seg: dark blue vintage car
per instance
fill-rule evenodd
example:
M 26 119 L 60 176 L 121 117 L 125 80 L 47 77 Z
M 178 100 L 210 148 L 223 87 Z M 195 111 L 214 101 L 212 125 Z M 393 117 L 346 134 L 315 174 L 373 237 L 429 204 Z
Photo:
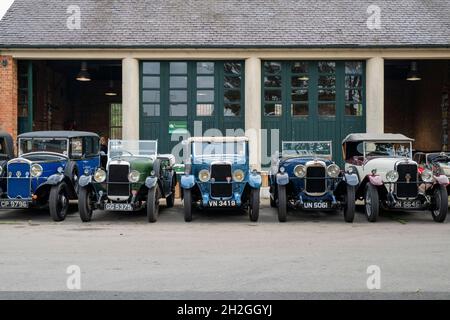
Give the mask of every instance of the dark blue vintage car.
M 55 222 L 65 220 L 69 205 L 69 200 L 77 200 L 78 184 L 78 177 L 83 173 L 94 173 L 100 164 L 99 136 L 93 133 L 70 131 L 42 131 L 22 134 L 18 138 L 18 157 L 8 161 L 5 175 L 1 179 L 6 182 L 6 191 L 0 194 L 0 209 L 24 209 L 32 207 L 40 208 L 48 206 L 51 216 Z
M 332 160 L 332 143 L 328 141 L 324 142 L 309 142 L 282 142 L 282 152 L 273 158 L 269 174 L 270 192 L 270 203 L 272 207 L 278 207 L 278 217 L 280 222 L 286 222 L 288 208 L 297 208 L 305 210 L 343 210 L 345 222 L 353 222 L 355 209 L 355 189 L 358 184 L 357 175 L 351 172 L 343 172 Z
M 181 178 L 181 186 L 183 191 L 184 211 L 185 222 L 191 222 L 193 208 L 226 209 L 246 210 L 251 221 L 256 222 L 259 217 L 261 175 L 254 170 L 250 171 L 248 139 L 244 137 L 200 137 L 187 139 L 187 144 L 189 157 L 186 161 L 185 173 Z

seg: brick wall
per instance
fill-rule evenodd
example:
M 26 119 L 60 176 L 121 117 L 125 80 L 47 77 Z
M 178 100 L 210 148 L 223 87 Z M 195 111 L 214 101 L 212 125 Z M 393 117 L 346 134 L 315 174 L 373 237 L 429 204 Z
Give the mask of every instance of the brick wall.
M 0 56 L 0 129 L 8 132 L 13 135 L 14 139 L 17 135 L 17 94 L 18 90 L 17 69 L 17 62 L 10 56 Z M 7 66 L 4 66 L 4 62 L 6 62 Z

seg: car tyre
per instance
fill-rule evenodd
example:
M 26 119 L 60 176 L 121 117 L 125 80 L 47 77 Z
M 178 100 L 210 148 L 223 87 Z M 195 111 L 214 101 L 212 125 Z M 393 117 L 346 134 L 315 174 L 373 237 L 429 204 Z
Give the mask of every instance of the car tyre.
M 183 197 L 184 213 L 184 218 L 185 222 L 191 222 L 192 220 L 192 194 L 190 189 L 185 189 L 183 193 L 184 193 Z
M 270 195 L 270 205 L 272 208 L 276 208 L 277 207 L 276 200 L 272 197 L 274 196 Z
M 365 187 L 365 191 L 364 198 L 365 202 L 364 209 L 366 215 L 369 222 L 376 222 L 378 218 L 379 214 L 379 196 L 378 191 L 376 187 L 369 183 L 367 183 Z
M 83 223 L 84 222 L 89 222 L 92 220 L 93 210 L 93 197 L 94 195 L 92 189 L 88 188 L 81 187 L 79 191 L 79 197 L 78 204 L 80 217 Z
M 286 222 L 287 220 L 287 201 L 286 186 L 284 185 L 278 185 L 278 218 L 279 222 Z
M 69 205 L 69 200 L 67 192 L 67 187 L 64 182 L 54 186 L 50 189 L 49 202 L 49 208 L 50 214 L 53 220 L 57 222 L 62 221 L 66 218 L 67 213 Z
M 355 187 L 353 186 L 347 186 L 345 197 L 344 214 L 344 218 L 345 222 L 351 223 L 354 221 L 355 213 Z
M 257 222 L 259 218 L 260 198 L 260 189 L 253 189 L 252 187 L 250 196 L 249 215 L 250 221 L 255 222 Z
M 159 205 L 158 188 L 159 187 L 155 186 L 148 190 L 148 193 L 146 207 L 147 219 L 149 223 L 154 223 L 158 220 L 159 214 Z
M 435 204 L 433 210 L 431 210 L 432 216 L 434 221 L 440 223 L 444 222 L 447 216 L 448 210 L 448 194 L 446 189 L 444 186 L 440 186 L 434 189 L 434 196 Z

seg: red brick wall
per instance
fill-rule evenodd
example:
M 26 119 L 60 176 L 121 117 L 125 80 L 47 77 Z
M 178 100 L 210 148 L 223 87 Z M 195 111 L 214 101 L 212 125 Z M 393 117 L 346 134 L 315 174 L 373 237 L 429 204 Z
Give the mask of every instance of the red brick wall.
M 17 96 L 18 92 L 17 61 L 10 56 L 0 56 L 0 130 L 4 130 L 12 134 L 14 138 L 17 136 Z M 3 61 L 7 61 L 7 66 L 3 67 Z

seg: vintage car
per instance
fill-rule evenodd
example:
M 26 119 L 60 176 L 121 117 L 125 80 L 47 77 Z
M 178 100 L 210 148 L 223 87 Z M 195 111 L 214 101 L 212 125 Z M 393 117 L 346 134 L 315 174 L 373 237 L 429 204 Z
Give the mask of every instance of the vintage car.
M 365 214 L 370 222 L 375 222 L 379 215 L 380 208 L 387 210 L 430 210 L 433 218 L 436 222 L 443 222 L 447 216 L 448 206 L 448 196 L 446 188 L 450 180 L 440 172 L 427 169 L 420 172 L 417 162 L 412 160 L 412 144 L 413 140 L 401 134 L 363 134 L 350 134 L 343 141 L 343 152 L 346 169 L 355 171 L 358 175 L 360 183 L 356 193 L 356 198 L 364 201 Z
M 106 169 L 100 168 L 93 174 L 87 174 L 80 177 L 80 192 L 79 207 L 80 217 L 83 222 L 91 221 L 94 210 L 134 212 L 145 208 L 148 222 L 156 222 L 159 215 L 159 205 L 160 199 L 166 199 L 166 207 L 173 207 L 175 198 L 175 188 L 177 181 L 177 177 L 173 167 L 176 158 L 172 155 L 157 155 L 157 141 L 132 140 L 109 140 L 108 157 Z
M 418 163 L 419 169 L 419 173 L 421 173 L 426 169 L 430 170 L 434 172 L 440 172 L 440 174 L 444 175 L 450 178 L 450 152 L 432 152 L 430 153 L 418 152 L 414 154 L 413 160 Z M 450 192 L 450 184 L 447 188 L 447 192 Z
M 286 142 L 282 141 L 282 153 L 277 153 L 272 159 L 271 167 L 269 172 L 270 196 L 270 203 L 272 207 L 278 207 L 278 218 L 280 222 L 286 222 L 288 208 L 297 208 L 305 210 L 343 210 L 345 222 L 353 222 L 355 210 L 355 190 L 358 183 L 357 176 L 353 173 L 344 171 L 332 161 L 332 143 L 328 141 L 302 141 Z
M 89 172 L 95 172 L 100 163 L 99 146 L 99 136 L 93 133 L 72 131 L 42 131 L 26 133 L 18 136 L 18 158 L 8 160 L 5 179 L 7 184 L 6 191 L 0 195 L 0 209 L 22 209 L 32 207 L 42 208 L 48 206 L 53 221 L 61 221 L 65 219 L 69 206 L 69 200 L 77 200 L 79 174 Z
M 12 136 L 6 132 L 0 131 L 0 194 L 6 192 L 7 183 L 5 178 L 7 169 L 7 162 L 13 158 L 14 158 L 14 146 Z
M 192 221 L 192 212 L 194 208 L 227 209 L 245 210 L 251 221 L 256 222 L 259 217 L 261 175 L 255 170 L 250 170 L 249 161 L 249 142 L 247 137 L 194 137 L 185 141 L 188 157 L 185 162 L 185 173 L 181 178 L 181 182 L 184 210 L 184 217 L 186 222 Z

